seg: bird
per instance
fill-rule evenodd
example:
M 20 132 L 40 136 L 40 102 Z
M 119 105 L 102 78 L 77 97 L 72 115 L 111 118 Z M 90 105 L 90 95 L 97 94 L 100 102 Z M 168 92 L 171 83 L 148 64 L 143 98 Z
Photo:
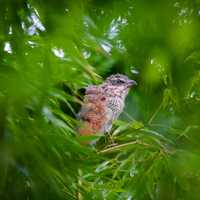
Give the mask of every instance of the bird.
M 86 89 L 84 98 L 82 106 L 78 115 L 78 119 L 82 122 L 78 130 L 78 131 L 81 136 L 89 136 L 97 134 L 104 134 L 110 132 L 114 121 L 117 119 L 122 112 L 125 104 L 125 99 L 129 91 L 132 86 L 137 85 L 136 81 L 129 79 L 126 75 L 120 74 L 115 74 L 108 77 L 102 84 L 98 85 L 89 85 Z

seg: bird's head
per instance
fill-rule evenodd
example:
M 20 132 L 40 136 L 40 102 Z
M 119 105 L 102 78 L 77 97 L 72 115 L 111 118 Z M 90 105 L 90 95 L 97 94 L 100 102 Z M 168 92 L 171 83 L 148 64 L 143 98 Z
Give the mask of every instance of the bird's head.
M 127 76 L 120 74 L 114 74 L 116 75 L 112 75 L 107 78 L 104 85 L 108 88 L 109 92 L 110 92 L 114 95 L 112 96 L 116 95 L 119 96 L 126 97 L 126 94 L 127 96 L 129 90 L 132 86 L 137 85 L 136 81 L 132 80 L 130 80 Z

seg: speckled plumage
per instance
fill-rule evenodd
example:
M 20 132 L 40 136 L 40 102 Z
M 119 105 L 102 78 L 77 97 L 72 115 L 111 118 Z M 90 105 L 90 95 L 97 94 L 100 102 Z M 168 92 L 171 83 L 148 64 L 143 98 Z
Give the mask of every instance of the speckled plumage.
M 117 74 L 111 76 L 107 78 L 105 82 L 100 85 L 92 85 L 87 88 L 86 91 L 83 105 L 79 113 L 79 117 L 83 123 L 78 132 L 82 135 L 92 135 L 98 133 L 104 133 L 109 132 L 112 127 L 113 121 L 117 119 L 123 110 L 124 106 L 124 102 L 127 95 L 130 87 L 136 83 L 135 81 L 129 79 L 125 75 Z

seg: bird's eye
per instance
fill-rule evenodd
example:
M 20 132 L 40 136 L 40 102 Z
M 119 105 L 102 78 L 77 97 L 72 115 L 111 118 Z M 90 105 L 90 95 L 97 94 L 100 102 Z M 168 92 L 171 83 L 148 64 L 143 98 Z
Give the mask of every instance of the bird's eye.
M 118 84 L 122 84 L 125 83 L 123 80 L 119 79 L 117 81 Z

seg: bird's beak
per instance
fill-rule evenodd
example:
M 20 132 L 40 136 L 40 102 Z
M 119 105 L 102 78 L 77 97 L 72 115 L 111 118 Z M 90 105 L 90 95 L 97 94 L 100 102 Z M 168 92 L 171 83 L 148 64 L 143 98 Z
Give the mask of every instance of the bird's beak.
M 133 80 L 129 80 L 128 82 L 128 86 L 129 88 L 135 85 L 137 85 L 137 82 Z

